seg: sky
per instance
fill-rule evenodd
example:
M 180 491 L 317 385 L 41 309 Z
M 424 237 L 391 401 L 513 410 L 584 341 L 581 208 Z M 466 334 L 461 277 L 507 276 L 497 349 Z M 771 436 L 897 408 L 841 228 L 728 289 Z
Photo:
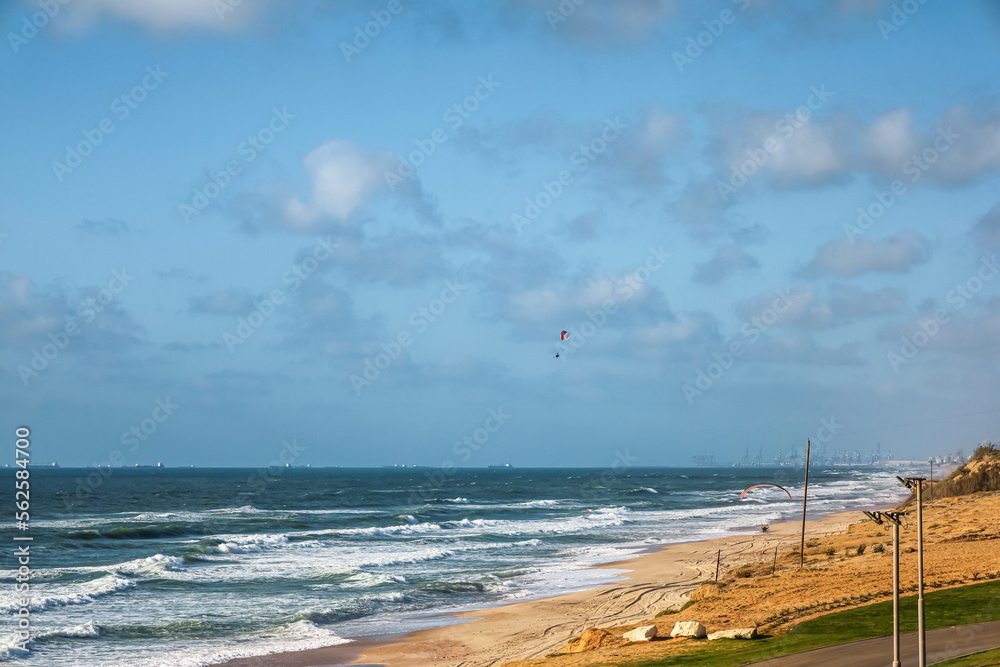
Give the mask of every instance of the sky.
M 879 449 L 897 459 L 927 459 L 1000 437 L 1000 264 L 1000 5 L 984 1 L 566 0 L 287 2 L 260 0 L 18 0 L 0 4 L 3 149 L 0 153 L 0 422 L 11 441 L 19 425 L 31 429 L 33 460 L 63 465 L 261 466 L 277 461 L 316 466 L 427 465 L 442 469 L 484 465 L 608 467 L 689 465 L 695 455 L 733 462 L 747 452 L 771 460 L 813 443 L 816 455 Z

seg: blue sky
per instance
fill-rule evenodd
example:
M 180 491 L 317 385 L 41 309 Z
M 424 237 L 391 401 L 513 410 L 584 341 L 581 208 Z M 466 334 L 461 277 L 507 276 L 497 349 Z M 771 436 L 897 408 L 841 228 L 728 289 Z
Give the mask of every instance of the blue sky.
M 470 3 L 73 0 L 67 3 L 11 2 L 0 7 L 4 187 L 0 193 L 0 399 L 4 429 L 31 426 L 35 458 L 79 466 L 106 462 L 260 466 L 276 458 L 291 439 L 302 449 L 295 465 L 610 465 L 625 452 L 631 465 L 685 465 L 698 453 L 729 461 L 762 447 L 766 459 L 795 450 L 811 437 L 827 454 L 880 447 L 897 458 L 926 458 L 996 439 L 1000 321 L 1000 188 L 1000 8 L 989 2 L 830 0 L 821 3 L 525 0 Z

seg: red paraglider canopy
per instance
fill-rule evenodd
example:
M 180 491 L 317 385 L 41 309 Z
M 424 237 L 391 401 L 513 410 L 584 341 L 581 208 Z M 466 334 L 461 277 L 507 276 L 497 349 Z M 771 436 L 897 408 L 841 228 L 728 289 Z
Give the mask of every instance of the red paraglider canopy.
M 783 487 L 779 485 L 771 483 L 759 483 L 751 486 L 745 489 L 740 496 L 740 500 L 743 500 L 744 498 L 750 490 L 761 487 L 775 487 L 784 491 L 788 496 L 790 500 L 792 497 L 789 491 Z
M 560 340 L 565 340 L 569 337 L 569 333 L 565 330 L 564 329 L 561 333 Z

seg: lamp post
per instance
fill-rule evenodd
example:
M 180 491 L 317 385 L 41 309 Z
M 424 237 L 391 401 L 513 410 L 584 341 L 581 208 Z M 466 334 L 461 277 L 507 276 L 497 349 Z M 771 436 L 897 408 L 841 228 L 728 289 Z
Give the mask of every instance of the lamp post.
M 922 525 L 922 483 L 926 478 L 910 477 L 904 479 L 897 476 L 900 482 L 910 489 L 916 489 L 917 503 L 918 568 L 918 645 L 919 667 L 926 667 L 925 615 L 924 610 L 923 550 Z
M 879 525 L 883 525 L 885 520 L 893 524 L 893 650 L 893 667 L 900 667 L 900 629 L 899 606 L 899 529 L 902 512 L 890 511 L 877 511 L 863 513 Z

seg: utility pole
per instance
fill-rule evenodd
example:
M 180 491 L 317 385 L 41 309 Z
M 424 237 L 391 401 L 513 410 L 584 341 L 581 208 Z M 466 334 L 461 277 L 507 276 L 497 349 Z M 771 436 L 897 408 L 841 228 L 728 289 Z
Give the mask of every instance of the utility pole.
M 718 582 L 719 571 L 721 560 L 721 549 L 719 549 L 717 555 L 717 565 L 715 577 L 715 581 Z
M 802 569 L 804 565 L 804 549 L 805 539 L 806 509 L 808 485 L 808 479 L 810 455 L 810 449 L 811 445 L 810 440 L 807 439 L 807 450 L 805 476 L 803 500 L 803 508 L 802 527 L 800 549 L 800 569 Z
M 877 511 L 867 512 L 863 513 L 873 521 L 881 525 L 888 520 L 893 526 L 893 646 L 894 650 L 893 657 L 893 667 L 900 667 L 900 631 L 899 598 L 900 589 L 899 582 L 899 555 L 900 551 L 899 536 L 900 519 L 903 513 L 895 511 Z
M 897 477 L 907 488 L 916 489 L 917 506 L 918 568 L 918 644 L 919 667 L 926 667 L 926 645 L 923 565 L 922 509 L 922 483 L 926 478 L 909 477 L 904 479 Z

